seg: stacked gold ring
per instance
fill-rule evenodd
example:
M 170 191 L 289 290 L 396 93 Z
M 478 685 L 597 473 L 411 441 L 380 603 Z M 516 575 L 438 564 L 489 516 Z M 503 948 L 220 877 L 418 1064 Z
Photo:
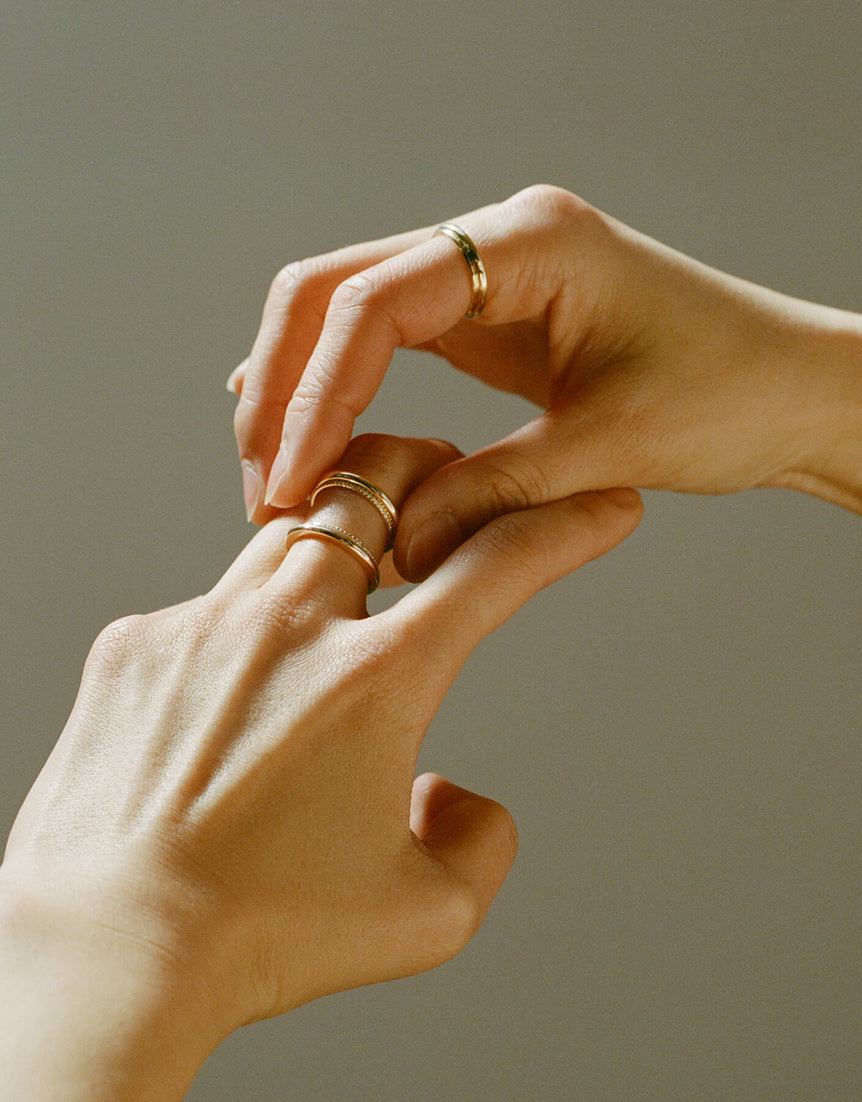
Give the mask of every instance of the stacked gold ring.
M 375 508 L 381 517 L 386 527 L 387 539 L 385 550 L 391 549 L 395 536 L 398 520 L 398 510 L 392 501 L 379 487 L 351 472 L 343 471 L 331 471 L 323 476 L 313 490 L 310 499 L 310 506 L 314 506 L 316 497 L 323 491 L 332 488 L 344 489 L 359 494 Z
M 286 545 L 288 549 L 299 539 L 309 537 L 318 538 L 345 548 L 361 561 L 369 575 L 368 594 L 372 593 L 378 587 L 380 580 L 379 567 L 374 557 L 365 545 L 353 535 L 345 530 L 334 526 L 320 526 L 306 523 L 292 528 L 288 531 Z
M 456 223 L 444 222 L 435 229 L 432 236 L 445 236 L 452 240 L 463 254 L 469 269 L 472 287 L 472 295 L 470 304 L 464 318 L 469 320 L 479 316 L 485 305 L 488 285 L 485 267 L 471 238 Z
M 328 489 L 343 489 L 360 495 L 373 506 L 385 524 L 387 537 L 385 551 L 389 550 L 393 544 L 398 521 L 398 510 L 387 494 L 375 485 L 353 472 L 336 470 L 327 473 L 317 483 L 310 496 L 309 502 L 312 509 L 319 494 Z M 379 563 L 366 545 L 350 532 L 335 525 L 322 525 L 307 522 L 293 527 L 287 532 L 287 550 L 298 540 L 307 537 L 318 538 L 344 548 L 362 563 L 368 574 L 368 594 L 372 593 L 380 584 Z

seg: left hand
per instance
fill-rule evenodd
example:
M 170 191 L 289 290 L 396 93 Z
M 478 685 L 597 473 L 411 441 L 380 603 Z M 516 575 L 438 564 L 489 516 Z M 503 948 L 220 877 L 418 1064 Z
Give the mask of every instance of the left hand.
M 57 1093 L 64 1098 L 179 1098 L 205 1056 L 233 1029 L 327 993 L 425 970 L 453 956 L 475 932 L 514 859 L 517 835 L 504 808 L 433 775 L 413 779 L 421 741 L 437 707 L 472 648 L 538 590 L 614 546 L 636 526 L 641 506 L 632 490 L 587 494 L 499 518 L 470 539 L 432 576 L 383 613 L 366 616 L 366 571 L 345 549 L 306 538 L 285 552 L 285 535 L 306 511 L 279 516 L 258 533 L 211 592 L 177 607 L 116 622 L 103 632 L 90 654 L 72 716 L 13 827 L 0 876 L 0 968 L 13 957 L 0 1032 L 17 1053 L 27 1050 L 29 1004 L 39 1019 L 29 1075 L 54 1074 L 64 1051 L 75 1064 L 74 1080 L 116 1084 L 116 1093 Z M 360 436 L 339 464 L 380 485 L 399 505 L 423 478 L 457 456 L 454 447 L 438 442 Z M 358 496 L 336 490 L 321 508 L 330 523 L 341 521 L 378 553 L 385 539 L 379 517 Z M 52 1098 L 19 1074 L 20 1096 Z M 160 1075 L 173 1077 L 160 1093 L 152 1089 Z

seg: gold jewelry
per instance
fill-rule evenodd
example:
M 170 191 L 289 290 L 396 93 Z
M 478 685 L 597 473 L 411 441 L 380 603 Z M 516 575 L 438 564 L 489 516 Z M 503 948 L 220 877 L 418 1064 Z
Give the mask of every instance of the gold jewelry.
M 386 527 L 387 536 L 386 551 L 392 548 L 398 521 L 398 510 L 389 497 L 379 487 L 351 472 L 343 471 L 331 471 L 324 475 L 317 484 L 311 494 L 310 503 L 312 507 L 318 494 L 327 489 L 338 488 L 357 493 L 367 500 L 379 513 Z
M 369 575 L 368 594 L 372 593 L 379 585 L 380 579 L 378 564 L 366 546 L 352 534 L 338 527 L 327 527 L 303 523 L 288 530 L 286 545 L 288 549 L 299 539 L 309 537 L 319 538 L 343 547 L 361 561 Z
M 474 244 L 468 235 L 456 224 L 449 222 L 444 222 L 435 229 L 432 236 L 446 236 L 455 243 L 462 253 L 469 267 L 472 285 L 472 297 L 468 310 L 464 315 L 464 319 L 472 319 L 478 317 L 484 308 L 487 292 L 487 274 L 483 263 Z

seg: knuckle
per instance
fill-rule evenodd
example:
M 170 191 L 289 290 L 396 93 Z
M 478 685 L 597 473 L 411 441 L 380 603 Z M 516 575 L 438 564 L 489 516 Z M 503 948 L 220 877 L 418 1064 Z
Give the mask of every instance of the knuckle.
M 377 433 L 362 433 L 351 440 L 348 453 L 350 462 L 363 466 L 373 466 L 384 460 L 388 469 L 399 470 L 410 466 L 416 455 L 416 441 L 406 438 Z
M 116 673 L 123 669 L 144 648 L 152 630 L 149 616 L 134 614 L 119 618 L 102 629 L 92 645 L 87 660 L 87 667 L 90 672 L 97 670 L 107 673 Z
M 336 375 L 336 364 L 334 358 L 320 350 L 315 354 L 314 370 L 313 374 L 307 373 L 297 386 L 286 407 L 286 412 L 304 418 L 312 414 L 325 401 L 340 403 L 341 397 L 335 385 Z
M 351 313 L 362 312 L 374 308 L 382 289 L 382 280 L 371 270 L 363 270 L 353 274 L 339 284 L 333 293 L 330 304 L 332 310 L 338 313 Z
M 322 279 L 324 272 L 323 268 L 318 258 L 305 258 L 289 263 L 280 269 L 272 280 L 268 299 L 274 304 L 284 304 L 298 295 L 314 288 Z
M 570 225 L 574 223 L 581 224 L 600 216 L 598 211 L 583 199 L 568 190 L 555 185 L 541 183 L 532 185 L 513 197 L 518 202 L 526 205 L 548 225 Z
M 494 513 L 498 514 L 539 504 L 550 498 L 550 488 L 546 473 L 535 464 L 521 457 L 517 466 L 493 466 L 487 473 L 486 484 Z
M 405 343 L 404 335 L 397 319 L 391 311 L 390 294 L 393 284 L 383 264 L 356 272 L 343 281 L 335 288 L 330 301 L 330 313 L 352 328 L 364 327 L 379 328 L 392 335 L 396 343 Z

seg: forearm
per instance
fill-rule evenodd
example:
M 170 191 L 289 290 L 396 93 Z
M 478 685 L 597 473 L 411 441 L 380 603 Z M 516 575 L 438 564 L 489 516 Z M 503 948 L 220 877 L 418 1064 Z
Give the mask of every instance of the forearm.
M 202 1005 L 191 985 L 180 983 L 174 963 L 153 950 L 97 923 L 69 921 L 66 913 L 61 924 L 51 910 L 18 889 L 8 890 L 0 869 L 0 1078 L 9 1097 L 34 1102 L 167 1102 L 182 1099 L 197 1071 L 219 1038 L 209 1036 Z

